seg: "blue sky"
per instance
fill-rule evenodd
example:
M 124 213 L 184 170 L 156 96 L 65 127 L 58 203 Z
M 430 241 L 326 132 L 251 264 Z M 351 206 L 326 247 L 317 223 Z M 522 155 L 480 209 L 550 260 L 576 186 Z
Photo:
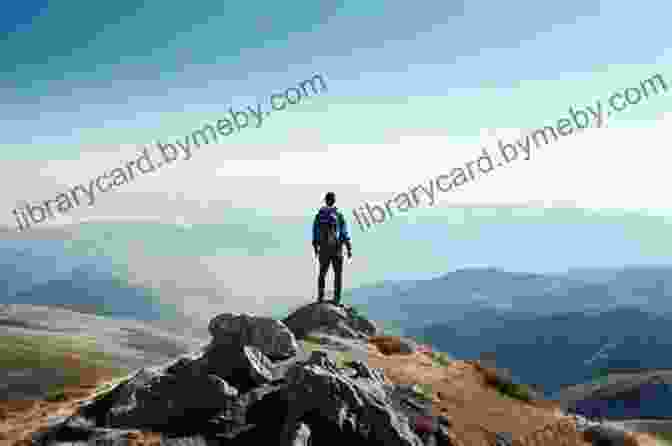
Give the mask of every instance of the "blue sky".
M 666 181 L 670 122 L 670 95 L 655 97 L 609 119 L 608 125 L 563 139 L 527 161 L 443 195 L 434 206 L 414 209 L 363 234 L 356 226 L 350 211 L 366 202 L 379 203 L 446 171 L 497 142 L 567 116 L 568 106 L 583 107 L 658 73 L 672 77 L 672 59 L 667 31 L 672 4 L 658 0 L 643 6 L 614 1 L 407 2 L 374 0 L 276 3 L 119 1 L 104 3 L 39 1 L 11 4 L 0 18 L 0 167 L 6 186 L 0 193 L 1 224 L 16 229 L 12 209 L 25 200 L 37 203 L 137 156 L 142 147 L 177 138 L 223 116 L 229 107 L 245 107 L 319 73 L 328 81 L 328 93 L 311 98 L 222 143 L 209 145 L 190 159 L 144 177 L 44 225 L 73 240 L 63 249 L 69 256 L 92 250 L 133 272 L 133 279 L 163 290 L 167 300 L 189 296 L 206 307 L 212 294 L 226 295 L 239 304 L 266 308 L 270 302 L 310 300 L 314 292 L 314 265 L 309 246 L 310 220 L 325 191 L 334 190 L 350 221 L 356 257 L 346 272 L 346 287 L 386 279 L 428 277 L 468 265 L 489 265 L 524 271 L 559 271 L 572 267 L 670 263 L 668 185 Z M 166 278 L 178 275 L 182 289 L 165 288 Z M 9 233 L 6 237 L 27 240 L 48 236 Z

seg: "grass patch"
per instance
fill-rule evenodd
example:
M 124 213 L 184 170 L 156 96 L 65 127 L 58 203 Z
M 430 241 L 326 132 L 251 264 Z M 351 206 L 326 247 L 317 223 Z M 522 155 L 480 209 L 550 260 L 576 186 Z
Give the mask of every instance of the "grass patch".
M 528 385 L 523 384 L 513 383 L 499 382 L 495 384 L 496 389 L 502 394 L 509 397 L 519 400 L 527 402 L 531 401 L 531 393 Z
M 65 392 L 61 389 L 55 389 L 55 390 L 48 392 L 44 399 L 49 402 L 54 402 L 65 401 L 67 398 Z
M 120 376 L 129 372 L 126 370 L 111 366 L 113 360 L 111 356 L 96 349 L 96 342 L 94 338 L 58 335 L 38 335 L 30 336 L 4 335 L 0 338 L 0 369 L 7 370 L 24 370 L 28 369 L 43 370 L 58 370 L 63 376 L 59 383 L 52 386 L 48 389 L 45 397 L 51 401 L 59 401 L 66 396 L 62 394 L 64 388 L 82 384 L 81 379 L 81 373 L 83 369 L 105 369 L 108 374 L 115 374 Z M 73 368 L 73 359 L 77 365 Z
M 124 376 L 121 376 L 115 379 L 105 383 L 97 388 L 94 392 L 94 397 L 93 399 L 97 401 L 102 399 L 110 393 L 114 389 L 120 384 L 126 381 L 129 377 L 125 374 Z
M 481 370 L 483 371 L 486 383 L 496 388 L 499 393 L 504 396 L 523 401 L 528 402 L 532 401 L 532 396 L 534 393 L 528 385 L 513 382 L 508 378 L 504 378 L 499 375 L 498 374 L 495 369 L 486 368 Z
M 320 345 L 324 343 L 321 337 L 314 335 L 310 335 L 310 334 L 303 337 L 303 340 L 306 342 L 317 345 Z
M 664 446 L 672 445 L 672 432 L 661 432 L 659 433 L 655 433 L 656 440 L 659 440 Z
M 111 360 L 110 356 L 97 350 L 95 344 L 95 340 L 90 338 L 48 335 L 32 336 L 20 336 L 9 335 L 0 337 L 0 368 L 7 369 L 18 369 L 41 368 L 62 367 L 69 355 L 78 355 L 81 362 L 86 365 L 102 367 L 109 366 Z
M 337 367 L 340 369 L 348 367 L 348 363 L 352 362 L 353 360 L 352 354 L 349 352 L 341 352 L 325 349 L 321 344 L 304 339 L 299 341 L 304 349 L 308 352 L 311 353 L 318 350 L 327 352 L 327 351 L 331 353 L 330 357 L 333 357 Z
M 452 362 L 448 354 L 444 352 L 432 351 L 431 356 L 432 361 L 439 367 L 443 367 L 447 366 Z
M 417 396 L 426 401 L 433 401 L 433 395 L 432 386 L 429 384 L 423 384 L 419 383 L 414 385 L 412 389 Z

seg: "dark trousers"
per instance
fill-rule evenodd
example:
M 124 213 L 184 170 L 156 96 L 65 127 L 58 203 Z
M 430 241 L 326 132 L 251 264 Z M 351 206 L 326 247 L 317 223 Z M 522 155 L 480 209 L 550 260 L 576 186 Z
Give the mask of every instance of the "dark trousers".
M 325 279 L 330 266 L 333 266 L 334 276 L 334 302 L 338 304 L 341 298 L 342 280 L 342 274 L 344 258 L 343 255 L 324 255 L 320 254 L 319 257 L 318 293 L 318 301 L 322 301 L 324 299 Z

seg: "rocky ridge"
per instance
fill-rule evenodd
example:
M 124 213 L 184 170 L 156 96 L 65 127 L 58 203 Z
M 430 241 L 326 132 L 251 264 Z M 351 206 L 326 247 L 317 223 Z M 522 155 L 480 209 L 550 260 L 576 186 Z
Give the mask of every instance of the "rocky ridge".
M 202 351 L 183 356 L 165 365 L 142 369 L 104 394 L 83 402 L 74 415 L 33 435 L 31 444 L 43 446 L 98 444 L 121 446 L 133 444 L 133 433 L 137 431 L 156 432 L 159 444 L 193 446 L 261 444 L 298 445 L 319 444 L 336 439 L 353 444 L 419 446 L 427 444 L 448 445 L 447 427 L 429 414 L 427 406 L 390 382 L 380 370 L 369 367 L 364 361 L 354 360 L 338 367 L 329 349 L 306 352 L 296 338 L 319 333 L 342 340 L 344 344 L 359 344 L 365 352 L 367 338 L 376 334 L 376 326 L 364 318 L 356 316 L 350 309 L 324 303 L 304 306 L 282 321 L 248 315 L 221 314 L 212 319 L 208 326 L 213 341 Z
M 444 369 L 432 366 L 431 360 L 412 341 L 381 336 L 375 324 L 358 314 L 351 308 L 322 303 L 303 306 L 282 321 L 245 314 L 221 314 L 212 319 L 208 327 L 212 340 L 203 350 L 183 356 L 160 366 L 140 369 L 103 394 L 84 400 L 73 414 L 54 421 L 22 444 L 37 446 L 73 446 L 96 445 L 119 446 L 215 446 L 256 444 L 290 446 L 303 446 L 325 444 L 429 446 L 468 446 L 481 444 L 498 446 L 614 444 L 640 444 L 624 441 L 627 436 L 590 427 L 588 436 L 578 430 L 574 419 L 557 414 L 551 409 L 514 402 L 500 403 L 511 412 L 519 412 L 518 419 L 535 420 L 530 427 L 514 429 L 496 421 L 483 428 L 477 418 L 489 416 L 490 404 L 495 410 L 496 394 L 484 384 L 490 369 L 476 362 L 460 361 Z M 460 383 L 461 390 L 453 383 L 454 394 L 422 395 L 408 379 L 411 375 L 429 380 Z M 455 402 L 465 400 L 465 390 L 474 398 L 473 413 Z M 308 350 L 306 340 L 320 345 L 319 349 Z M 340 355 L 344 351 L 351 355 L 345 362 Z M 455 413 L 445 413 L 446 407 L 454 407 Z M 479 426 L 484 432 L 476 433 L 473 426 Z M 461 381 L 467 375 L 471 382 Z

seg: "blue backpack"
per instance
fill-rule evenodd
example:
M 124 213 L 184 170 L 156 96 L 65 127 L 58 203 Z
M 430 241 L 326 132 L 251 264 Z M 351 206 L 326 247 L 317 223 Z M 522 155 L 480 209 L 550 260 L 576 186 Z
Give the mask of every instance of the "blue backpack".
M 338 235 L 338 220 L 337 209 L 333 207 L 323 207 L 318 212 L 319 238 L 319 245 L 321 250 L 325 250 L 332 253 L 335 253 L 340 245 Z

